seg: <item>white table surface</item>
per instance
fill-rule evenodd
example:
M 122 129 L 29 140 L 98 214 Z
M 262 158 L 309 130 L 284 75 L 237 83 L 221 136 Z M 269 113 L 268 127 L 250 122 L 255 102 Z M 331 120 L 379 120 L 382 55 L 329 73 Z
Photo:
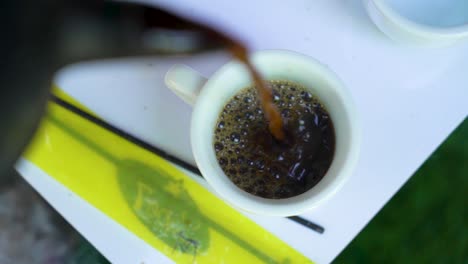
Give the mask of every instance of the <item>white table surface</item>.
M 249 215 L 254 220 L 318 263 L 327 263 L 333 260 L 398 190 L 422 163 L 468 114 L 468 43 L 460 43 L 451 47 L 436 49 L 414 47 L 393 43 L 378 31 L 367 16 L 359 0 L 331 0 L 251 1 L 248 8 L 238 1 L 218 0 L 200 0 L 196 1 L 173 0 L 169 1 L 151 1 L 178 12 L 216 22 L 219 26 L 240 36 L 256 50 L 267 49 L 287 49 L 307 54 L 326 64 L 338 74 L 352 94 L 361 117 L 363 136 L 360 159 L 354 174 L 341 191 L 323 205 L 301 216 L 326 227 L 325 233 L 294 237 L 290 234 L 301 234 L 300 226 L 281 227 L 284 221 Z M 162 76 L 173 63 L 186 63 L 208 76 L 229 59 L 225 53 L 213 53 L 193 57 L 163 58 L 152 57 L 84 63 L 67 67 L 56 76 L 58 85 L 101 117 L 120 128 L 193 164 L 189 140 L 190 108 L 165 88 Z M 117 224 L 108 224 L 111 220 L 62 186 L 45 175 L 33 165 L 23 160 L 16 166 L 22 175 L 69 221 L 109 259 L 119 263 L 154 263 L 172 262 Z M 79 216 L 86 214 L 97 218 L 92 222 Z M 174 118 L 165 118 L 168 113 Z

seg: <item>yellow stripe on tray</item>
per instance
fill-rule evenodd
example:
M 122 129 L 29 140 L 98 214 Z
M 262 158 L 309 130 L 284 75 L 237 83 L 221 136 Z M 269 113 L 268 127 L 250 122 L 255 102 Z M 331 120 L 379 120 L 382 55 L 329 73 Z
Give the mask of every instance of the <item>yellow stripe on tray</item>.
M 226 204 L 195 181 L 162 158 L 136 145 L 57 105 L 50 103 L 48 113 L 25 156 L 29 160 L 81 197 L 177 263 L 312 263 L 308 259 L 272 234 Z M 55 93 L 70 102 L 71 98 L 62 92 Z

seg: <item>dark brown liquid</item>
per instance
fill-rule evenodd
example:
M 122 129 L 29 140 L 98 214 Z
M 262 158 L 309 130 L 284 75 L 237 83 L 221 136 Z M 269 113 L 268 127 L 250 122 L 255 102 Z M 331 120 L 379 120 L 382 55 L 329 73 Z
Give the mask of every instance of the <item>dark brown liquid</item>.
M 225 106 L 218 120 L 215 130 L 215 141 L 214 146 L 219 164 L 228 177 L 240 188 L 252 194 L 266 198 L 278 199 L 291 197 L 303 193 L 311 188 L 321 180 L 329 168 L 333 158 L 335 146 L 335 135 L 333 125 L 328 113 L 317 99 L 310 94 L 303 86 L 287 81 L 272 81 L 268 83 L 273 89 L 273 104 L 278 108 L 285 123 L 284 131 L 285 139 L 279 142 L 270 132 L 268 122 L 265 118 L 258 97 L 258 92 L 253 86 L 244 89 L 231 99 Z

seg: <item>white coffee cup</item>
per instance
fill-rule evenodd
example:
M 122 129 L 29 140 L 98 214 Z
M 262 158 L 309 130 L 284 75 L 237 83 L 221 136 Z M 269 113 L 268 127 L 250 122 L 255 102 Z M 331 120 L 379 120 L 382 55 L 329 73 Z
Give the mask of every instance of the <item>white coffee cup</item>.
M 460 40 L 468 38 L 468 0 L 363 0 L 369 16 L 381 31 L 391 38 L 399 42 L 425 46 L 433 46 L 437 47 L 450 45 Z
M 220 197 L 233 206 L 252 213 L 275 216 L 286 216 L 297 215 L 317 206 L 338 191 L 343 184 L 351 175 L 357 161 L 360 147 L 360 128 L 358 116 L 351 96 L 334 73 L 325 66 L 310 57 L 290 51 L 275 50 L 257 52 L 251 56 L 254 65 L 266 80 L 288 80 L 301 84 L 320 100 L 329 112 L 334 125 L 336 137 L 336 145 L 334 158 L 328 171 L 321 181 L 314 187 L 302 194 L 287 199 L 267 199 L 255 196 L 240 189 L 227 177 L 218 163 L 213 145 L 215 127 L 217 120 L 227 101 L 242 89 L 252 85 L 252 81 L 244 65 L 237 61 L 230 62 L 223 66 L 214 74 L 208 80 L 192 69 L 184 65 L 175 65 L 167 73 L 165 79 L 166 84 L 171 90 L 185 101 L 194 106 L 191 124 L 191 141 L 193 153 L 198 167 L 206 180 Z

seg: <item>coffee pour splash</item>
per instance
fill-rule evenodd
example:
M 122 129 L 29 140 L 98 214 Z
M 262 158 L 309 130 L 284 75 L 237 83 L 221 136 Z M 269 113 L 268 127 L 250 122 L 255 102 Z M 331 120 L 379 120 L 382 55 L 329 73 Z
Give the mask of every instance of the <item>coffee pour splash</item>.
M 145 16 L 147 25 L 152 26 L 177 29 L 181 29 L 185 32 L 189 30 L 199 33 L 197 40 L 203 42 L 211 46 L 215 42 L 230 52 L 232 56 L 242 62 L 246 67 L 253 80 L 258 93 L 261 106 L 265 117 L 268 122 L 270 132 L 279 143 L 285 141 L 285 133 L 283 127 L 283 121 L 279 111 L 273 101 L 273 94 L 272 90 L 259 73 L 251 62 L 248 56 L 249 51 L 244 44 L 230 36 L 210 26 L 184 18 L 165 12 L 163 17 L 159 14 L 146 13 Z
M 234 45 L 230 47 L 230 51 L 233 56 L 243 62 L 247 68 L 251 76 L 254 81 L 255 86 L 258 93 L 262 109 L 264 113 L 265 117 L 268 122 L 270 133 L 279 141 L 283 141 L 285 138 L 285 134 L 283 128 L 283 121 L 279 111 L 275 104 L 273 102 L 273 95 L 271 87 L 264 80 L 256 69 L 252 64 L 248 58 L 248 53 L 246 48 L 234 42 Z
M 210 29 L 210 33 L 219 38 L 225 43 L 227 44 L 227 48 L 233 57 L 241 61 L 246 67 L 253 80 L 259 96 L 260 103 L 266 119 L 268 122 L 270 132 L 275 138 L 277 140 L 281 142 L 285 139 L 285 133 L 283 129 L 283 121 L 279 111 L 275 104 L 273 102 L 273 91 L 265 81 L 251 62 L 248 56 L 248 49 L 242 43 L 219 32 Z

